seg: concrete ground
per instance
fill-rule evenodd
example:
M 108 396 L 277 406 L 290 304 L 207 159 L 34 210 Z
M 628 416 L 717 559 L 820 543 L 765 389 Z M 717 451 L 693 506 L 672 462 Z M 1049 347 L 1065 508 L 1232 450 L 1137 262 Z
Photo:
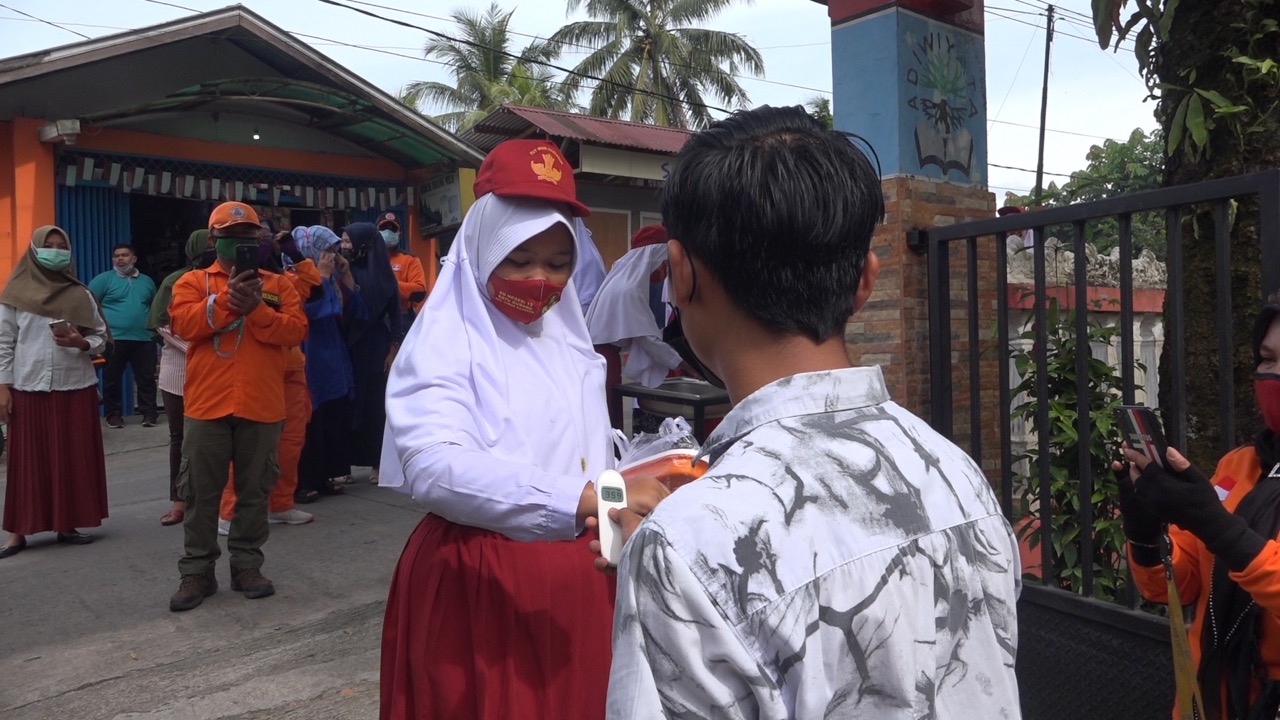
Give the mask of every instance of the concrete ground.
M 0 562 L 0 719 L 43 720 L 50 718 L 289 718 L 376 718 L 380 632 L 386 594 L 396 559 L 422 513 L 407 496 L 366 483 L 367 471 L 359 472 L 346 494 L 301 507 L 316 515 L 316 522 L 300 526 L 272 525 L 263 572 L 276 583 L 274 597 L 250 601 L 231 591 L 226 549 L 218 567 L 219 592 L 192 612 L 170 613 L 166 603 L 178 584 L 177 562 L 182 546 L 182 526 L 162 527 L 157 520 L 169 508 L 167 427 L 141 428 L 135 415 L 125 429 L 102 429 L 106 442 L 110 516 L 99 529 L 84 529 L 97 539 L 88 546 L 57 545 L 52 532 L 28 537 L 28 550 Z

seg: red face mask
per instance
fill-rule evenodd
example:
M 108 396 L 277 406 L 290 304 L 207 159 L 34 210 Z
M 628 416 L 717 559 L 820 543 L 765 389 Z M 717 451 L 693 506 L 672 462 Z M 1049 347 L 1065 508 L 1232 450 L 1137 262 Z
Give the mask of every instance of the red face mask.
M 532 279 L 518 280 L 503 278 L 495 274 L 489 278 L 493 288 L 492 301 L 500 312 L 517 322 L 527 324 L 537 321 L 559 301 L 566 286 L 541 279 Z
M 1256 373 L 1254 379 L 1255 395 L 1257 403 L 1266 424 L 1273 432 L 1280 433 L 1280 375 L 1268 373 Z

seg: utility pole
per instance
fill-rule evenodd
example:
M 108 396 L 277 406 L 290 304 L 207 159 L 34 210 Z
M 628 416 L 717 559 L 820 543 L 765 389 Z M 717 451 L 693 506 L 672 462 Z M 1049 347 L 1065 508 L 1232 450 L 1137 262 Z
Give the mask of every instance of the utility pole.
M 1054 25 L 1055 7 L 1049 3 L 1047 15 L 1043 81 L 1042 88 L 1042 99 L 1040 117 L 1038 157 L 1037 161 L 1035 187 L 1033 194 L 1033 205 L 1040 205 L 1043 192 L 1043 174 L 1046 127 L 1048 90 L 1051 45 L 1054 32 Z

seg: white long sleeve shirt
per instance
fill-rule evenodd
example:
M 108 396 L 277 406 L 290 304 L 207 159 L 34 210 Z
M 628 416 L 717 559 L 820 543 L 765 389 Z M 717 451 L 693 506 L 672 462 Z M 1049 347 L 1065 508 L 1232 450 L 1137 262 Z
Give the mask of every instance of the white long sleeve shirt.
M 95 313 L 94 327 L 90 333 L 83 335 L 90 345 L 87 351 L 55 345 L 49 318 L 33 314 L 5 305 L 0 305 L 0 383 L 18 391 L 41 392 L 77 390 L 97 384 L 97 376 L 90 356 L 103 352 L 106 344 L 106 325 L 100 314 Z
M 1015 539 L 982 472 L 966 454 L 888 398 L 878 367 L 798 374 L 768 385 L 737 404 L 709 439 L 710 472 L 666 498 L 628 540 L 619 568 L 607 717 L 630 720 L 657 718 L 849 718 L 875 720 L 934 718 L 1012 719 L 1021 716 L 1014 668 L 1019 565 Z

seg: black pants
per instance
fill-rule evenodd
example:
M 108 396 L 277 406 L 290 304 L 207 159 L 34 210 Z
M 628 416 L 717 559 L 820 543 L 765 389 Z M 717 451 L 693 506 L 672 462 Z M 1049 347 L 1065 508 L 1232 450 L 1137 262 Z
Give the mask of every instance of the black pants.
M 344 397 L 326 402 L 313 409 L 311 418 L 307 426 L 307 434 L 299 464 L 298 493 L 319 491 L 327 485 L 330 478 L 349 475 L 351 471 L 351 422 L 352 404 L 348 398 Z
M 184 421 L 184 400 L 182 396 L 163 391 L 164 405 L 170 437 L 170 500 L 174 502 L 182 500 L 177 491 L 177 480 L 181 465 Z
M 121 382 L 127 365 L 132 368 L 137 391 L 138 413 L 146 417 L 154 418 L 158 416 L 156 400 L 156 383 L 157 361 L 156 344 L 151 341 L 116 340 L 108 356 L 104 372 L 104 410 L 107 417 L 121 416 L 122 397 Z

